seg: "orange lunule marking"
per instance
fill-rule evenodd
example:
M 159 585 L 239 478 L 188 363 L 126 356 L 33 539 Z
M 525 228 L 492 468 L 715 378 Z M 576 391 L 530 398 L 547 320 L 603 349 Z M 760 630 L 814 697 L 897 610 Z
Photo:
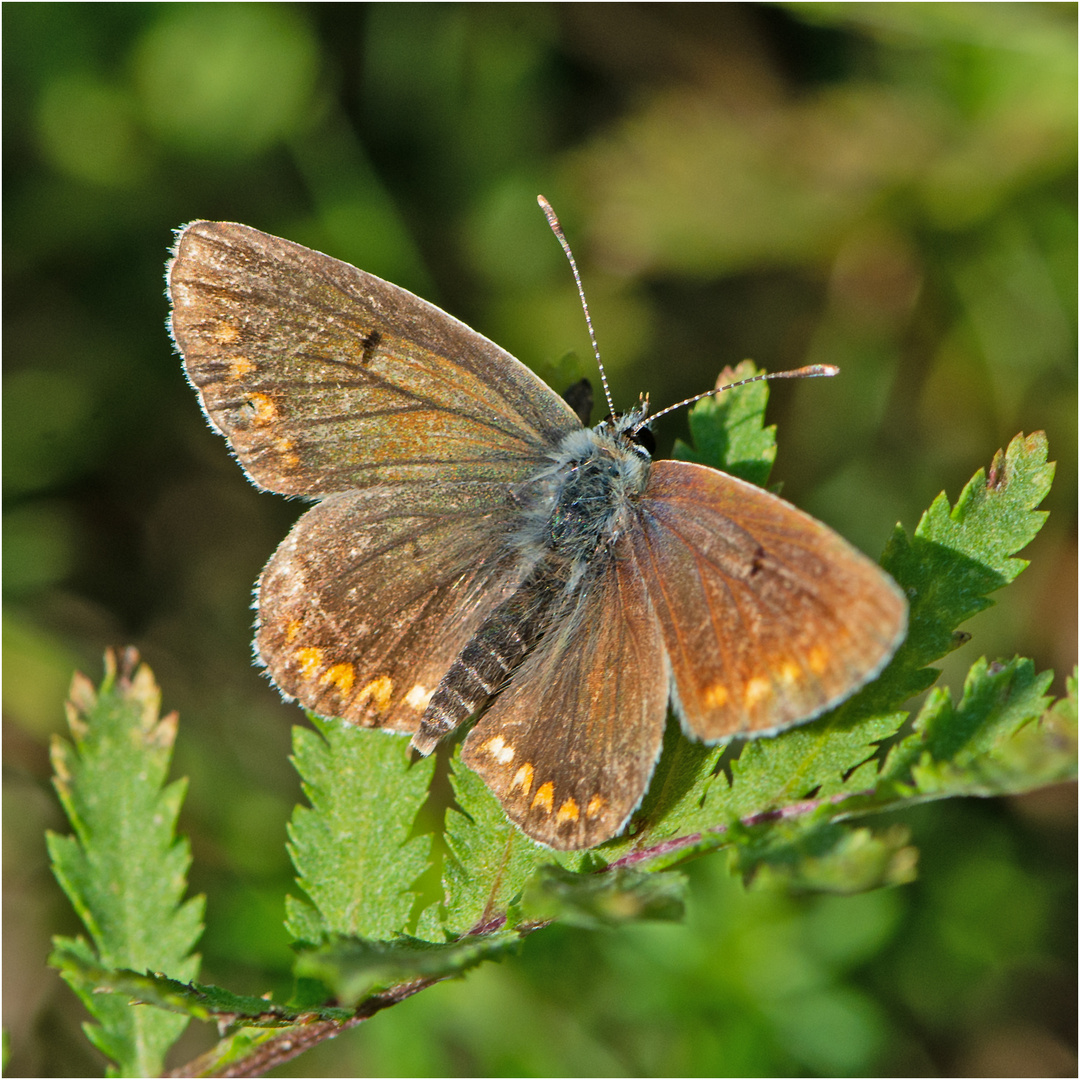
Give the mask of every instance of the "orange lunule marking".
M 229 359 L 229 373 L 231 378 L 235 380 L 239 380 L 256 369 L 257 365 L 248 358 L 240 356 L 234 356 Z
M 556 815 L 556 819 L 557 823 L 562 823 L 570 821 L 577 821 L 579 818 L 579 809 L 577 803 L 573 798 L 569 798 L 562 803 Z
M 316 647 L 306 647 L 297 650 L 294 656 L 300 668 L 300 674 L 302 678 L 307 679 L 313 678 L 317 673 L 323 662 L 323 649 Z
M 532 763 L 524 763 L 516 772 L 509 786 L 509 791 L 521 786 L 526 796 L 532 785 L 534 774 L 534 769 Z
M 287 624 L 285 636 L 286 644 L 292 644 L 302 628 L 302 621 L 298 619 L 294 619 Z
M 355 669 L 351 663 L 343 662 L 330 667 L 320 678 L 320 684 L 333 684 L 342 695 L 347 695 L 352 688 L 355 678 Z
M 815 646 L 808 652 L 807 661 L 810 668 L 814 673 L 819 675 L 824 673 L 828 667 L 829 663 L 829 656 L 827 651 L 819 646 Z
M 729 693 L 727 688 L 723 684 L 715 683 L 706 689 L 704 696 L 704 703 L 706 708 L 719 708 L 725 705 L 729 698 Z
M 607 804 L 607 800 L 598 794 L 596 794 L 591 797 L 586 809 L 586 817 L 591 819 L 599 815 Z
M 393 691 L 393 683 L 391 678 L 385 674 L 370 681 L 359 692 L 355 700 L 355 705 L 362 706 L 371 703 L 377 712 L 382 712 L 389 706 Z
M 261 425 L 270 423 L 277 417 L 277 407 L 273 401 L 268 395 L 256 391 L 248 395 L 248 404 L 253 411 L 252 422 Z
M 748 680 L 744 689 L 744 703 L 746 707 L 752 709 L 772 695 L 772 688 L 768 679 L 758 676 Z
M 538 787 L 530 808 L 540 808 L 546 813 L 551 813 L 553 806 L 554 784 L 549 781 Z
M 235 342 L 240 336 L 240 332 L 238 328 L 231 323 L 224 321 L 220 321 L 212 331 L 212 335 L 219 344 L 226 345 Z
M 800 680 L 802 676 L 801 668 L 792 660 L 786 660 L 780 665 L 779 672 L 780 678 L 786 682 L 795 682 Z
M 515 755 L 515 751 L 513 747 L 507 744 L 502 735 L 497 735 L 483 743 L 483 749 L 501 764 L 509 764 L 513 759 Z
M 295 444 L 292 439 L 285 437 L 280 437 L 274 440 L 274 448 L 282 455 L 282 464 L 288 467 L 295 467 L 299 465 L 300 461 L 299 455 L 292 451 Z

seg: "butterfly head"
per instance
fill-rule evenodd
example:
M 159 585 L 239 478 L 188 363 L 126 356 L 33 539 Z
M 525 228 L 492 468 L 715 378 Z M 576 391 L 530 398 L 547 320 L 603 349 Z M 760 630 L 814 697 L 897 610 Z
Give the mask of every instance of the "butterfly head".
M 592 429 L 598 437 L 611 439 L 623 448 L 650 462 L 656 450 L 656 441 L 651 428 L 648 395 L 643 395 L 634 407 L 623 413 L 607 417 Z

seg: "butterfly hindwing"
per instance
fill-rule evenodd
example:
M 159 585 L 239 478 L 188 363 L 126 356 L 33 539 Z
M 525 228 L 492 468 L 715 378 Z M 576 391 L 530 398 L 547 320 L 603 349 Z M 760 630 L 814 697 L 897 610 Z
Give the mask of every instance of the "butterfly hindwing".
M 531 837 L 548 846 L 563 849 L 595 846 L 620 831 L 644 794 L 659 754 L 667 708 L 669 677 L 659 625 L 625 543 L 618 542 L 603 571 L 585 584 L 563 622 L 559 618 L 478 722 L 465 743 L 463 759 L 492 788 L 510 819 Z
M 332 495 L 302 516 L 265 568 L 259 583 L 257 649 L 278 687 L 313 711 L 363 725 L 413 733 L 435 687 L 485 616 L 517 583 L 515 562 L 504 557 L 503 540 L 508 521 L 505 508 L 475 513 L 476 496 L 455 508 L 444 493 L 376 488 Z

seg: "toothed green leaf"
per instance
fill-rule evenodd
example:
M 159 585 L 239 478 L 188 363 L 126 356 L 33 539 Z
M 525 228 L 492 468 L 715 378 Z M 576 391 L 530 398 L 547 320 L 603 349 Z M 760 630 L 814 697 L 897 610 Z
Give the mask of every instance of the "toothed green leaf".
M 346 1005 L 353 1005 L 371 993 L 416 979 L 435 980 L 462 973 L 486 960 L 499 959 L 518 948 L 520 939 L 516 933 L 505 931 L 499 933 L 471 936 L 452 942 L 432 943 L 404 935 L 390 941 L 377 941 L 354 938 L 334 938 L 318 948 L 304 951 L 298 958 L 296 968 L 299 975 L 321 981 L 332 990 L 336 999 Z
M 165 785 L 177 728 L 176 714 L 159 718 L 160 693 L 150 671 L 129 649 L 118 672 L 113 654 L 106 655 L 106 675 L 98 689 L 80 674 L 73 681 L 67 708 L 72 744 L 56 736 L 51 747 L 55 787 L 75 835 L 46 835 L 53 871 L 92 939 L 55 938 L 51 960 L 98 1023 L 85 1025 L 88 1038 L 114 1064 L 111 1075 L 157 1075 L 162 1069 L 166 1052 L 184 1030 L 188 1018 L 130 1005 L 126 997 L 100 992 L 72 958 L 96 969 L 125 968 L 168 973 L 179 979 L 190 979 L 198 972 L 199 958 L 191 952 L 202 931 L 203 897 L 183 899 L 191 857 L 187 841 L 176 837 L 176 822 L 186 785 L 182 780 Z
M 704 398 L 694 405 L 689 415 L 693 446 L 677 439 L 672 457 L 717 468 L 759 486 L 767 485 L 776 454 L 776 426 L 764 426 L 764 412 L 769 396 L 768 382 L 763 380 Z M 750 361 L 743 361 L 734 368 L 725 368 L 716 385 L 726 385 L 763 373 Z
M 310 900 L 310 906 L 294 900 L 290 903 L 288 928 L 296 940 L 314 942 L 329 934 L 385 939 L 406 925 L 414 902 L 413 885 L 424 870 L 431 846 L 429 837 L 413 836 L 413 825 L 435 768 L 433 758 L 410 762 L 407 739 L 312 717 L 316 731 L 294 728 L 294 760 L 311 806 L 296 808 L 289 826 L 289 849 L 298 874 L 297 881 Z

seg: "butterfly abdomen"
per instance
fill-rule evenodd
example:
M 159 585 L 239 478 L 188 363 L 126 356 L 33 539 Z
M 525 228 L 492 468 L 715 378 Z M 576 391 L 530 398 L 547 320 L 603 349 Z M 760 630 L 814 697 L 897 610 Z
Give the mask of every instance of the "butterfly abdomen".
M 554 606 L 564 593 L 569 569 L 564 560 L 549 558 L 542 560 L 509 598 L 496 608 L 484 621 L 441 680 L 426 709 L 411 745 L 424 754 L 430 753 L 440 739 L 481 709 L 502 686 L 542 636 Z

